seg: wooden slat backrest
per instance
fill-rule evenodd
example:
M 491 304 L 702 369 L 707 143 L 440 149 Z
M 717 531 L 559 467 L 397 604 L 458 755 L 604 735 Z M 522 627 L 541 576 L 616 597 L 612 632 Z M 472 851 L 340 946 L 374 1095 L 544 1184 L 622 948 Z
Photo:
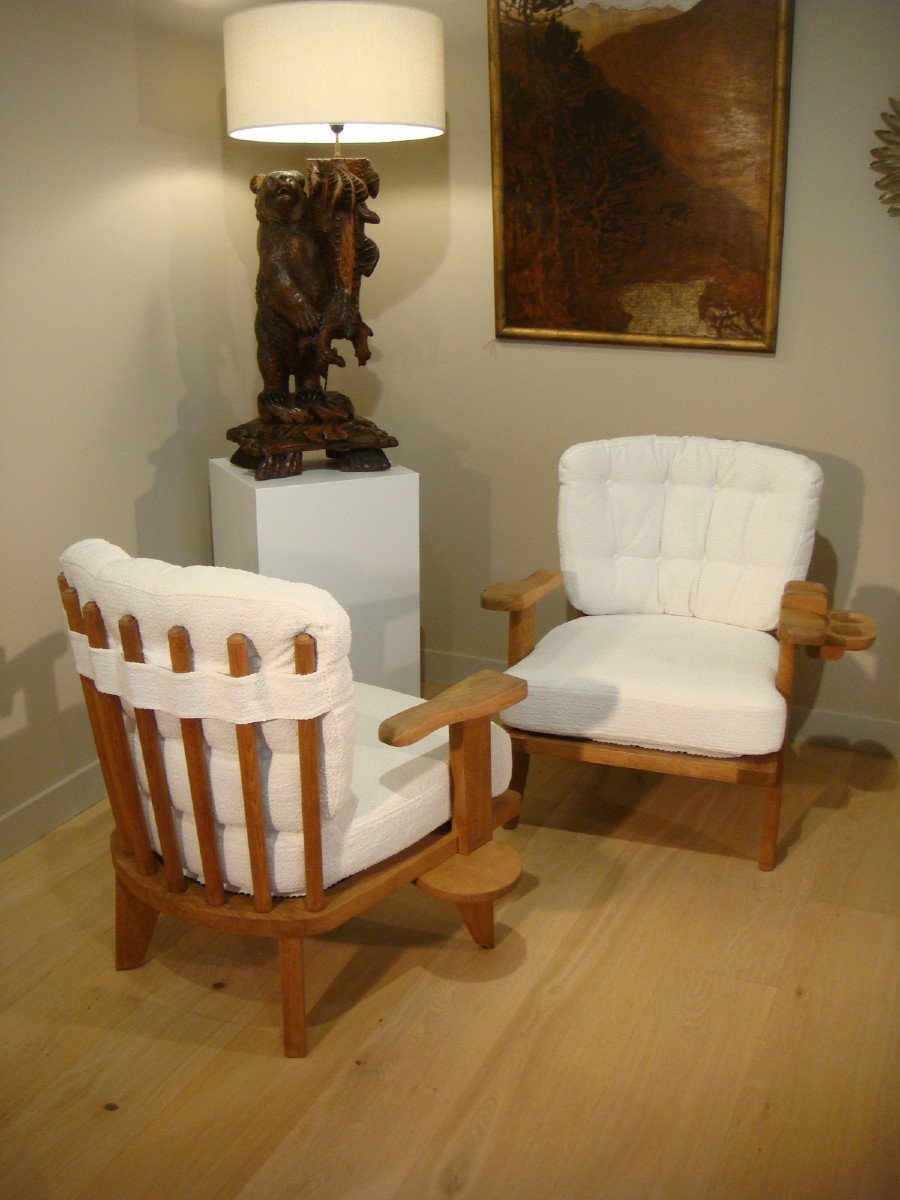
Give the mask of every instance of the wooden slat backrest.
M 99 712 L 99 695 L 92 679 L 79 674 L 82 691 L 103 778 L 114 819 L 119 841 L 126 853 L 133 853 L 131 842 L 114 788 L 109 765 L 103 746 Z M 59 573 L 57 580 L 70 631 L 85 636 L 84 620 L 76 590 L 70 586 L 64 574 Z
M 213 906 L 220 906 L 226 901 L 221 864 L 219 859 L 211 792 L 201 718 L 182 718 L 180 721 L 185 758 L 205 885 L 207 902 Z M 168 641 L 173 672 L 182 673 L 193 670 L 193 656 L 188 632 L 183 626 L 175 626 L 168 631 Z
M 187 884 L 175 829 L 171 796 L 162 755 L 158 725 L 154 710 L 134 708 L 134 713 L 163 860 L 163 867 L 169 891 L 178 892 L 185 890 Z M 144 654 L 138 621 L 132 615 L 125 615 L 118 622 L 124 658 L 129 662 L 144 663 Z
M 266 853 L 265 823 L 262 802 L 257 743 L 257 727 L 255 723 L 235 725 L 239 761 L 253 893 L 254 909 L 259 912 L 271 912 L 273 900 Z M 237 633 L 230 636 L 227 643 L 230 671 L 233 676 L 242 677 L 250 673 L 248 642 L 244 634 Z
M 306 889 L 306 908 L 311 911 L 320 911 L 324 906 L 321 824 L 321 800 L 319 788 L 319 719 L 298 720 L 298 739 L 301 791 L 301 812 L 304 843 L 304 858 Z M 313 637 L 300 633 L 294 640 L 296 674 L 310 674 L 316 671 L 316 647 Z
M 150 842 L 120 697 L 99 691 L 91 678 L 80 676 L 84 697 L 120 842 L 126 853 L 134 854 L 139 872 L 151 875 L 159 864 Z M 208 904 L 222 906 L 227 899 L 219 853 L 202 718 L 181 718 L 180 727 Z M 325 907 L 322 856 L 320 774 L 320 718 L 298 719 L 297 728 L 307 910 L 317 912 Z M 133 709 L 158 834 L 167 888 L 174 893 L 185 890 L 186 884 L 156 713 L 151 709 Z M 235 725 L 255 910 L 264 913 L 272 910 L 274 901 L 266 851 L 266 833 L 258 756 L 257 725 Z M 108 635 L 98 606 L 90 601 L 82 609 L 76 592 L 61 573 L 58 580 L 70 630 L 87 636 L 90 646 L 108 649 Z M 194 670 L 189 631 L 177 625 L 167 633 L 172 671 L 182 673 Z M 135 664 L 145 661 L 139 621 L 127 614 L 118 621 L 124 659 Z M 295 673 L 314 674 L 317 665 L 315 639 L 300 633 L 294 639 Z M 228 639 L 229 666 L 233 676 L 248 675 L 250 668 L 248 638 L 239 632 Z
M 324 906 L 321 824 L 321 800 L 319 786 L 319 718 L 297 720 L 297 726 L 306 890 L 305 905 L 310 911 L 320 911 Z M 266 848 L 266 831 L 261 791 L 256 724 L 249 723 L 235 727 L 239 759 L 253 893 L 254 908 L 259 912 L 272 911 L 273 900 Z M 232 675 L 239 677 L 249 673 L 249 645 L 246 636 L 237 632 L 228 639 L 229 664 Z M 297 674 L 310 674 L 316 670 L 316 652 L 314 638 L 301 633 L 294 638 L 295 670 Z
M 126 829 L 139 872 L 146 875 L 154 874 L 158 865 L 149 837 L 125 724 L 121 700 L 117 695 L 97 691 L 101 744 L 97 752 L 106 756 L 111 787 L 111 803 L 113 794 Z M 102 615 L 97 604 L 90 600 L 83 608 L 84 623 L 90 647 L 108 649 L 108 637 Z

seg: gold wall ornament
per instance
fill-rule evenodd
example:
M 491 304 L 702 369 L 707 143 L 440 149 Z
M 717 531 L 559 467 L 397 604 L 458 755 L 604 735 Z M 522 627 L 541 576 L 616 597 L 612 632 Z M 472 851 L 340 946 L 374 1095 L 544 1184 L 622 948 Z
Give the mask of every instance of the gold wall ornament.
M 884 145 L 872 148 L 872 169 L 882 173 L 875 185 L 881 193 L 881 203 L 887 205 L 889 214 L 893 216 L 900 216 L 900 101 L 892 98 L 888 101 L 891 111 L 880 114 L 882 119 L 888 128 L 875 130 L 875 134 Z

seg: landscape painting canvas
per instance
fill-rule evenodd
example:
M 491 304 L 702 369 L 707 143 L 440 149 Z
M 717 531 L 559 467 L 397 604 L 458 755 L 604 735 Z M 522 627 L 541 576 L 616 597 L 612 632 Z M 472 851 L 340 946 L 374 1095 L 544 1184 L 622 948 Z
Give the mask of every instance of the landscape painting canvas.
M 775 351 L 781 252 L 792 0 L 489 0 L 497 336 L 559 339 L 700 348 Z

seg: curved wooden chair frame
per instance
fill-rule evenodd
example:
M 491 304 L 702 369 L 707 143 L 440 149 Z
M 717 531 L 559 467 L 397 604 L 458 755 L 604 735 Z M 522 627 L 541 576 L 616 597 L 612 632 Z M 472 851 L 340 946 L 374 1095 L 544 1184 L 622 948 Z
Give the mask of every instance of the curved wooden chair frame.
M 531 753 L 674 775 L 761 786 L 765 789 L 759 867 L 770 871 L 775 866 L 782 795 L 784 766 L 797 649 L 804 646 L 811 656 L 825 660 L 841 658 L 845 652 L 865 649 L 873 644 L 877 632 L 872 616 L 847 610 L 829 610 L 827 590 L 823 584 L 793 580 L 784 587 L 776 636 L 780 645 L 776 684 L 788 707 L 784 742 L 778 751 L 765 755 L 730 758 L 714 758 L 677 752 L 610 744 L 581 738 L 535 733 L 504 724 L 512 739 L 514 762 L 512 788 L 522 803 Z M 509 613 L 508 663 L 511 668 L 534 649 L 536 642 L 536 607 L 539 600 L 562 585 L 563 577 L 559 570 L 537 570 L 523 580 L 493 585 L 482 592 L 481 607 Z M 569 619 L 585 615 L 569 605 Z
M 494 828 L 514 817 L 519 802 L 513 791 L 491 797 L 490 722 L 495 713 L 525 697 L 525 682 L 495 671 L 484 671 L 383 722 L 378 735 L 388 745 L 407 746 L 439 728 L 449 727 L 452 816 L 449 824 L 378 865 L 325 889 L 323 883 L 319 774 L 320 719 L 297 721 L 307 894 L 289 899 L 272 894 L 267 862 L 255 725 L 236 725 L 253 890 L 252 896 L 230 892 L 223 886 L 200 718 L 183 719 L 182 734 L 205 883 L 184 877 L 154 710 L 134 710 L 161 852 L 151 846 L 119 696 L 99 691 L 91 678 L 79 677 L 116 826 L 110 842 L 116 879 L 115 965 L 118 971 L 142 966 L 160 913 L 225 932 L 277 939 L 280 961 L 284 1052 L 290 1058 L 306 1054 L 303 938 L 334 929 L 409 883 L 455 904 L 478 946 L 494 945 L 494 901 L 511 890 L 521 876 L 521 862 L 512 847 L 491 841 Z M 92 602 L 81 606 L 75 591 L 61 574 L 59 584 L 70 630 L 86 635 L 92 647 L 107 648 L 109 639 L 98 606 Z M 186 629 L 175 626 L 168 635 L 173 671 L 192 670 L 191 644 Z M 124 656 L 130 662 L 144 661 L 137 620 L 127 615 L 119 623 Z M 315 640 L 303 633 L 295 638 L 295 670 L 302 675 L 316 670 Z M 231 675 L 249 673 L 247 639 L 238 632 L 227 639 Z

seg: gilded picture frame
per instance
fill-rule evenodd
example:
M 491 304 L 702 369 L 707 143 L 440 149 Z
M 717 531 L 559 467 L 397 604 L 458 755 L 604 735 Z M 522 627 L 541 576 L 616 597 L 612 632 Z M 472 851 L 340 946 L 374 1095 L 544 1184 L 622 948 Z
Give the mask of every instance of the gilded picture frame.
M 492 142 L 496 336 L 652 346 L 775 352 L 782 243 L 793 0 L 669 0 L 665 7 L 650 7 L 641 0 L 488 0 Z

